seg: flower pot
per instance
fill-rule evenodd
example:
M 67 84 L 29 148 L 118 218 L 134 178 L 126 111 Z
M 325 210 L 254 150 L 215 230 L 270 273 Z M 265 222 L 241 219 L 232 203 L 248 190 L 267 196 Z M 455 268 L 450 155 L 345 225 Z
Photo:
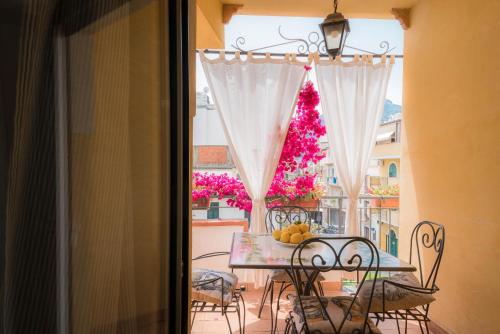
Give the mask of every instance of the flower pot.
M 390 198 L 388 199 L 372 199 L 371 202 L 371 206 L 377 208 L 377 207 L 388 208 L 399 208 L 399 198 Z
M 210 198 L 200 198 L 197 200 L 192 202 L 192 208 L 195 209 L 209 209 L 210 207 Z
M 288 205 L 297 206 L 299 206 L 305 208 L 318 208 L 319 206 L 319 200 L 317 199 L 308 199 L 310 200 L 302 199 L 296 199 L 289 202 Z

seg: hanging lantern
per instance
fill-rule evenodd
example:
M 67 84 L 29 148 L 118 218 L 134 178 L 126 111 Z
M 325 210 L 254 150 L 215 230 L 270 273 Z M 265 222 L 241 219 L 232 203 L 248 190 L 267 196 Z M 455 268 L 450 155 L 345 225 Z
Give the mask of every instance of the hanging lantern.
M 337 0 L 334 0 L 334 13 L 328 15 L 320 26 L 321 31 L 322 31 L 327 51 L 332 57 L 342 54 L 343 48 L 348 35 L 350 31 L 350 28 L 348 20 L 344 18 L 344 17 L 341 13 L 337 13 Z

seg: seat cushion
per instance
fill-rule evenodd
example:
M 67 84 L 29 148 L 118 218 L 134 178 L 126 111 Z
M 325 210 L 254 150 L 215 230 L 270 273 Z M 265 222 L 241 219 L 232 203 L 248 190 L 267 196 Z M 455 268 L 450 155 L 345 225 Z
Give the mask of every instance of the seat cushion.
M 199 268 L 193 268 L 192 273 L 192 300 L 203 301 L 220 305 L 221 303 L 221 296 L 224 304 L 225 305 L 231 304 L 233 293 L 238 283 L 238 277 L 231 273 Z M 209 283 L 196 286 L 206 280 L 213 279 L 223 277 L 223 281 L 219 280 Z M 222 286 L 224 286 L 224 294 L 222 297 Z
M 410 309 L 419 306 L 429 304 L 436 299 L 430 294 L 426 294 L 410 291 L 409 290 L 386 283 L 385 286 L 385 311 L 402 310 Z M 370 311 L 371 312 L 375 313 L 384 311 L 382 302 L 383 300 L 383 281 L 387 280 L 413 287 L 421 287 L 421 286 L 417 278 L 411 273 L 399 273 L 388 278 L 376 280 Z M 360 302 L 364 305 L 368 305 L 373 281 L 367 280 L 363 285 L 359 294 Z
M 270 279 L 274 280 L 275 282 L 279 282 L 292 283 L 291 277 L 288 274 L 284 269 L 276 269 L 271 271 L 270 276 L 269 274 Z M 320 273 L 319 273 L 315 281 L 322 281 L 326 278 Z M 302 280 L 305 281 L 307 280 L 307 277 L 301 272 Z M 313 271 L 311 270 L 307 270 L 308 274 L 311 275 Z
M 361 305 L 358 301 L 355 301 L 349 312 L 349 307 L 355 298 L 348 296 L 325 296 L 319 298 L 315 296 L 304 296 L 299 299 L 295 296 L 289 296 L 293 309 L 292 316 L 299 332 L 301 332 L 304 322 L 304 315 L 305 315 L 309 332 L 314 333 L 316 332 L 324 334 L 332 333 L 351 334 L 357 330 L 360 334 L 363 329 L 365 318 Z M 381 332 L 375 325 L 372 320 L 368 318 L 364 333 L 370 333 L 381 334 Z M 330 319 L 336 328 L 336 332 L 333 328 Z M 304 313 L 302 310 L 300 299 L 304 308 Z M 345 317 L 345 321 L 340 330 L 340 327 Z M 323 305 L 321 307 L 320 300 Z

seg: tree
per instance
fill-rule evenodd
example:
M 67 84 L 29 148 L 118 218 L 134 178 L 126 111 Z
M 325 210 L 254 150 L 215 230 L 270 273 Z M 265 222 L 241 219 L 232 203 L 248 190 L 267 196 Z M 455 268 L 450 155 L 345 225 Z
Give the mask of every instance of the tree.
M 314 195 L 317 187 L 316 180 L 316 174 L 308 172 L 309 167 L 318 163 L 326 156 L 321 150 L 318 139 L 326 133 L 325 127 L 322 123 L 317 107 L 320 101 L 319 95 L 311 81 L 307 81 L 299 93 L 296 112 L 291 120 L 276 172 L 267 195 L 268 198 L 287 198 L 291 200 L 309 195 Z M 193 201 L 203 198 L 216 197 L 220 199 L 228 197 L 227 204 L 233 207 L 237 207 L 242 210 L 251 211 L 252 204 L 241 180 L 226 174 L 200 173 L 193 173 L 193 188 L 192 197 Z

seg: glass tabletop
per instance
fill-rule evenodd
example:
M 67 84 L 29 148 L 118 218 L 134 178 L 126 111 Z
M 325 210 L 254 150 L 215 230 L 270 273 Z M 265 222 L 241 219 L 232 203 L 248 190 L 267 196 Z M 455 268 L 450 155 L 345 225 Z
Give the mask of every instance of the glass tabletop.
M 273 239 L 270 234 L 238 233 L 234 233 L 229 263 L 229 268 L 252 269 L 289 269 L 291 264 L 291 257 L 296 245 L 283 244 Z M 378 248 L 380 262 L 379 271 L 416 271 L 414 266 Z M 333 264 L 334 254 L 326 245 L 321 245 L 317 243 L 303 249 L 301 256 L 302 262 L 305 267 L 313 268 L 312 263 L 310 261 L 313 256 L 320 253 L 326 261 L 326 266 Z M 359 254 L 363 260 L 359 270 L 367 270 L 368 264 L 371 257 L 369 249 L 366 245 L 359 242 L 348 246 L 341 256 L 343 264 L 347 263 L 347 259 L 351 257 L 355 254 Z M 334 240 L 326 240 L 337 251 L 346 243 L 346 239 Z M 341 266 L 335 266 L 334 270 L 342 270 Z M 336 235 L 323 235 L 326 237 L 331 237 Z

